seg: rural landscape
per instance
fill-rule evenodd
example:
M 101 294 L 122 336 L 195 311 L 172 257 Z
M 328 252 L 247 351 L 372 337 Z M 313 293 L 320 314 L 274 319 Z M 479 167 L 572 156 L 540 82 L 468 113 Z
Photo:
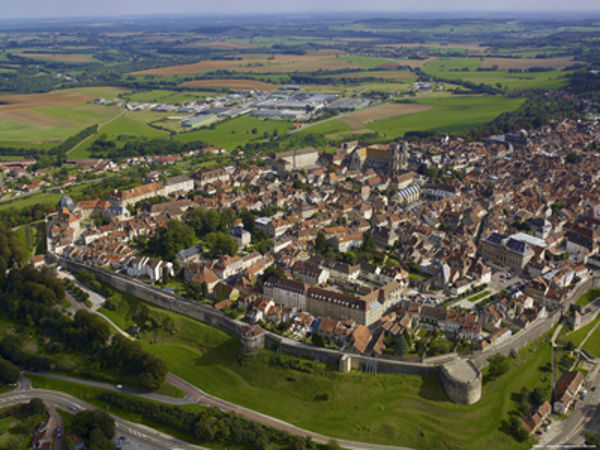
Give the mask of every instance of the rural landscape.
M 0 448 L 109 449 L 520 449 L 562 446 L 600 448 L 600 174 L 600 14 L 395 14 L 343 12 L 318 14 L 138 17 L 0 20 Z

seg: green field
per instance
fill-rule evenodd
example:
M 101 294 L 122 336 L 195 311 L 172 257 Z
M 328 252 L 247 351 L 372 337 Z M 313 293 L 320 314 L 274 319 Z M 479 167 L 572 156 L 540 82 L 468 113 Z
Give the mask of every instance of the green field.
M 165 103 L 176 104 L 182 104 L 188 101 L 195 100 L 202 100 L 208 96 L 214 96 L 218 93 L 208 91 L 204 92 L 198 91 L 182 91 L 160 90 L 149 90 L 147 91 L 139 91 L 131 93 L 130 92 L 122 94 L 124 99 L 135 102 Z
M 588 305 L 589 303 L 593 301 L 597 298 L 600 297 L 600 289 L 590 289 L 580 296 L 576 302 L 577 305 L 584 306 Z
M 292 122 L 287 120 L 262 120 L 249 114 L 232 119 L 223 121 L 215 124 L 213 128 L 205 128 L 175 135 L 174 140 L 182 142 L 189 142 L 198 140 L 202 141 L 207 145 L 224 148 L 228 150 L 232 150 L 239 146 L 242 146 L 251 141 L 261 141 L 265 139 L 264 135 L 265 131 L 270 137 L 276 129 L 278 135 L 282 136 L 289 132 Z M 249 133 L 256 128 L 256 134 Z
M 44 149 L 49 148 L 60 143 L 68 137 L 81 131 L 84 127 L 75 125 L 67 126 L 35 126 L 8 120 L 0 120 L 0 146 L 15 147 L 40 148 Z
M 86 140 L 83 144 L 79 146 L 68 155 L 73 158 L 85 158 L 90 156 L 88 149 L 95 140 L 97 138 L 104 135 L 107 139 L 116 139 L 120 136 L 126 136 L 145 137 L 149 139 L 162 138 L 168 138 L 168 133 L 149 126 L 139 120 L 136 120 L 135 112 L 125 112 L 124 114 L 103 126 L 99 129 L 96 138 Z
M 366 127 L 392 138 L 402 135 L 408 131 L 431 131 L 441 133 L 456 133 L 463 132 L 491 121 L 503 112 L 516 109 L 524 102 L 524 98 L 512 98 L 500 96 L 454 96 L 450 97 L 430 97 L 417 99 L 417 103 L 433 105 L 432 109 L 423 112 L 398 116 L 390 119 L 381 120 L 367 123 Z
M 62 194 L 52 193 L 35 193 L 33 194 L 27 195 L 16 199 L 3 202 L 0 202 L 0 211 L 3 210 L 13 208 L 18 210 L 19 209 L 36 204 L 40 204 L 47 205 L 56 204 L 60 198 Z
M 366 69 L 372 69 L 379 66 L 387 64 L 399 64 L 399 60 L 391 59 L 374 57 L 356 56 L 345 56 L 338 58 L 329 58 L 332 60 L 340 60 L 348 62 L 348 63 L 360 66 Z
M 550 360 L 550 348 L 548 335 L 521 351 L 519 360 L 511 360 L 512 371 L 484 386 L 482 400 L 473 406 L 457 405 L 448 400 L 437 378 L 402 375 L 367 375 L 356 372 L 341 374 L 335 368 L 312 362 L 312 374 L 283 368 L 276 363 L 278 355 L 266 350 L 253 357 L 244 358 L 240 364 L 239 342 L 219 330 L 179 315 L 149 307 L 153 313 L 170 316 L 176 324 L 177 333 L 172 335 L 161 332 L 145 334 L 141 340 L 143 347 L 166 360 L 171 371 L 212 394 L 290 422 L 301 427 L 336 437 L 385 444 L 403 445 L 418 448 L 494 449 L 527 448 L 528 444 L 519 444 L 500 430 L 501 423 L 517 405 L 510 397 L 523 387 L 550 386 L 549 374 L 540 369 Z M 121 299 L 117 311 L 103 311 L 121 326 L 132 324 L 129 314 L 129 303 L 137 300 L 118 294 Z M 327 400 L 315 400 L 319 394 L 328 394 Z
M 600 328 L 599 326 L 584 344 L 583 349 L 591 355 L 595 357 L 600 357 Z
M 486 71 L 477 71 L 477 69 L 483 65 L 483 60 L 476 58 L 437 58 L 430 61 L 423 67 L 423 71 L 428 74 L 437 77 L 450 80 L 459 80 L 468 81 L 477 84 L 481 83 L 498 87 L 498 83 L 503 87 L 510 89 L 526 89 L 535 88 L 552 89 L 564 86 L 568 81 L 564 78 L 569 72 L 554 70 L 546 72 L 528 72 L 512 73 L 506 70 Z
M 328 135 L 336 133 L 340 133 L 352 131 L 351 127 L 345 123 L 339 120 L 335 119 L 331 119 L 323 122 L 312 125 L 300 130 L 295 134 L 302 136 L 311 134 L 324 135 Z

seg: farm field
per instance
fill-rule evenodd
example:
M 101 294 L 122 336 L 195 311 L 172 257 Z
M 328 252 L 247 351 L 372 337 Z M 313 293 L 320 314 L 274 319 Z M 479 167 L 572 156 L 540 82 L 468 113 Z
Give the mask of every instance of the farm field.
M 545 58 L 506 58 L 486 57 L 484 59 L 484 63 L 481 67 L 486 68 L 490 68 L 494 66 L 497 66 L 499 70 L 518 69 L 529 69 L 533 67 L 540 67 L 561 70 L 576 63 L 569 57 Z
M 89 54 L 71 54 L 49 53 L 19 53 L 15 55 L 28 58 L 62 62 L 75 63 L 98 62 Z
M 204 128 L 179 134 L 174 137 L 175 141 L 185 142 L 189 142 L 198 140 L 202 141 L 207 145 L 224 148 L 228 150 L 232 150 L 253 140 L 264 140 L 264 133 L 272 135 L 275 130 L 280 137 L 290 131 L 291 121 L 285 120 L 262 120 L 249 114 L 229 120 L 225 120 L 214 125 L 214 128 Z M 250 133 L 255 128 L 256 133 Z
M 380 58 L 372 58 L 353 56 L 346 56 L 344 51 L 326 50 L 308 52 L 303 55 L 292 55 L 242 54 L 239 59 L 215 60 L 207 60 L 191 64 L 169 66 L 134 72 L 130 75 L 172 75 L 195 74 L 220 69 L 225 69 L 238 72 L 261 73 L 273 73 L 312 72 L 320 69 L 325 70 L 354 69 L 391 66 L 388 68 L 393 69 L 400 65 L 407 65 L 418 67 L 424 64 L 426 60 L 392 60 Z
M 482 400 L 473 406 L 457 405 L 448 401 L 437 378 L 402 375 L 367 375 L 356 372 L 341 374 L 335 368 L 302 360 L 310 369 L 308 373 L 283 367 L 275 353 L 263 351 L 241 364 L 238 358 L 239 342 L 215 328 L 179 315 L 149 306 L 153 314 L 169 315 L 176 325 L 177 332 L 174 336 L 162 331 L 148 333 L 140 340 L 145 349 L 157 354 L 167 361 L 170 370 L 212 394 L 285 420 L 301 427 L 337 437 L 420 448 L 494 449 L 527 448 L 527 444 L 519 444 L 500 430 L 500 421 L 508 419 L 508 412 L 517 406 L 510 396 L 524 387 L 549 386 L 549 374 L 540 370 L 550 359 L 549 336 L 545 336 L 520 352 L 519 360 L 510 360 L 512 371 L 484 386 Z M 116 311 L 102 311 L 120 326 L 130 326 L 130 311 L 137 300 L 118 294 Z M 315 400 L 317 394 L 326 400 Z
M 332 78 L 354 78 L 358 79 L 365 78 L 378 78 L 394 80 L 400 80 L 404 82 L 408 80 L 416 80 L 416 76 L 412 72 L 408 71 L 396 70 L 373 70 L 369 71 L 353 72 L 333 75 Z
M 433 107 L 431 105 L 417 104 L 388 103 L 387 103 L 348 114 L 339 119 L 341 121 L 345 123 L 354 130 L 359 130 L 365 128 L 365 124 L 370 122 L 392 118 L 407 114 L 421 113 Z
M 126 92 L 122 94 L 122 97 L 127 100 L 135 102 L 163 103 L 178 104 L 182 104 L 188 101 L 202 100 L 207 96 L 213 96 L 217 93 L 208 91 L 204 92 L 198 91 L 178 91 L 157 89 L 155 90 L 150 90 L 130 92 Z
M 0 96 L 0 131 L 0 145 L 19 147 L 48 148 L 59 143 L 88 126 L 98 123 L 102 123 L 118 115 L 121 111 L 115 107 L 108 107 L 89 103 L 97 94 L 118 92 L 111 88 L 81 88 L 71 90 L 55 91 L 42 94 L 6 95 Z
M 92 138 L 85 141 L 73 151 L 69 153 L 69 157 L 74 158 L 84 158 L 89 157 L 88 149 L 96 139 L 104 135 L 108 139 L 116 139 L 120 136 L 126 136 L 145 137 L 149 139 L 158 138 L 168 138 L 168 132 L 147 126 L 143 120 L 147 115 L 137 118 L 136 112 L 132 112 L 120 110 L 118 117 L 99 128 L 95 138 Z
M 409 131 L 430 131 L 444 133 L 462 132 L 490 121 L 503 112 L 514 110 L 524 102 L 524 98 L 513 98 L 498 96 L 454 96 L 450 97 L 430 97 L 417 99 L 418 104 L 435 106 L 424 112 L 403 115 L 384 120 L 373 121 L 366 124 L 367 128 L 381 133 L 391 138 L 400 136 Z
M 481 59 L 477 58 L 439 58 L 427 63 L 423 69 L 427 74 L 450 80 L 463 80 L 478 84 L 482 83 L 495 86 L 499 84 L 503 87 L 510 89 L 542 88 L 549 89 L 561 87 L 566 83 L 565 72 L 558 70 L 553 70 L 545 72 L 516 72 L 512 73 L 507 70 L 478 71 L 477 68 L 485 68 L 486 63 L 491 67 L 497 62 L 506 65 L 511 65 L 515 68 L 524 69 L 531 67 L 535 67 L 535 63 L 546 60 L 542 59 L 526 59 L 494 58 Z M 564 64 L 568 58 L 556 58 L 555 61 L 549 60 L 548 64 L 560 64 L 556 60 L 560 60 Z
M 219 88 L 236 90 L 239 89 L 253 89 L 263 91 L 273 91 L 279 89 L 281 85 L 269 83 L 257 80 L 245 79 L 207 79 L 205 80 L 197 80 L 185 82 L 180 85 L 181 87 L 202 88 Z

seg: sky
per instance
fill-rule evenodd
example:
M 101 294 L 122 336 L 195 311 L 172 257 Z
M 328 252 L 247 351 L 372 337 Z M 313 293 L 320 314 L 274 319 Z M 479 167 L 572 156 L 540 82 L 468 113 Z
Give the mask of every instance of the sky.
M 409 13 L 433 11 L 438 12 L 487 12 L 491 11 L 514 12 L 541 12 L 545 13 L 562 11 L 577 12 L 593 11 L 600 12 L 600 0 L 592 0 L 514 0 L 493 1 L 487 0 L 422 0 L 417 2 L 412 0 L 244 0 L 57 0 L 2 0 L 2 19 L 81 17 L 112 17 L 126 15 L 183 14 L 196 15 L 292 13 L 337 12 L 404 12 Z

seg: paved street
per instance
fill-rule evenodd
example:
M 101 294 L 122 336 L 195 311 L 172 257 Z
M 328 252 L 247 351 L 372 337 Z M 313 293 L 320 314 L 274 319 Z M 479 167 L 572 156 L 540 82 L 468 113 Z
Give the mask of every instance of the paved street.
M 584 443 L 584 433 L 587 431 L 592 431 L 596 433 L 600 432 L 600 408 L 598 408 L 600 401 L 600 390 L 591 391 L 591 388 L 600 385 L 600 365 L 596 364 L 586 378 L 586 387 L 589 393 L 584 400 L 578 400 L 574 409 L 570 411 L 569 415 L 565 420 L 561 421 L 554 420 L 551 427 L 550 431 L 546 432 L 540 436 L 539 446 L 544 447 L 570 445 L 580 445 Z
M 124 420 L 114 415 L 117 436 L 124 436 L 131 440 L 135 440 L 148 447 L 156 450 L 195 449 L 202 449 L 202 447 L 190 444 L 140 424 L 135 423 Z M 63 410 L 68 411 L 70 407 L 75 406 L 78 410 L 95 409 L 92 405 L 63 393 L 54 391 L 39 389 L 21 390 L 21 386 L 16 391 L 0 395 L 0 408 L 11 406 L 21 403 L 27 402 L 33 398 L 40 398 L 53 408 L 59 408 Z
M 167 375 L 166 381 L 185 392 L 188 396 L 196 402 L 203 405 L 216 407 L 224 411 L 234 412 L 256 422 L 279 429 L 283 430 L 296 435 L 311 437 L 314 441 L 324 443 L 328 442 L 332 439 L 336 439 L 339 444 L 344 448 L 360 450 L 362 449 L 371 450 L 400 450 L 406 448 L 402 447 L 388 446 L 338 439 L 305 430 L 283 421 L 267 415 L 226 401 L 208 394 L 200 389 L 171 373 Z

